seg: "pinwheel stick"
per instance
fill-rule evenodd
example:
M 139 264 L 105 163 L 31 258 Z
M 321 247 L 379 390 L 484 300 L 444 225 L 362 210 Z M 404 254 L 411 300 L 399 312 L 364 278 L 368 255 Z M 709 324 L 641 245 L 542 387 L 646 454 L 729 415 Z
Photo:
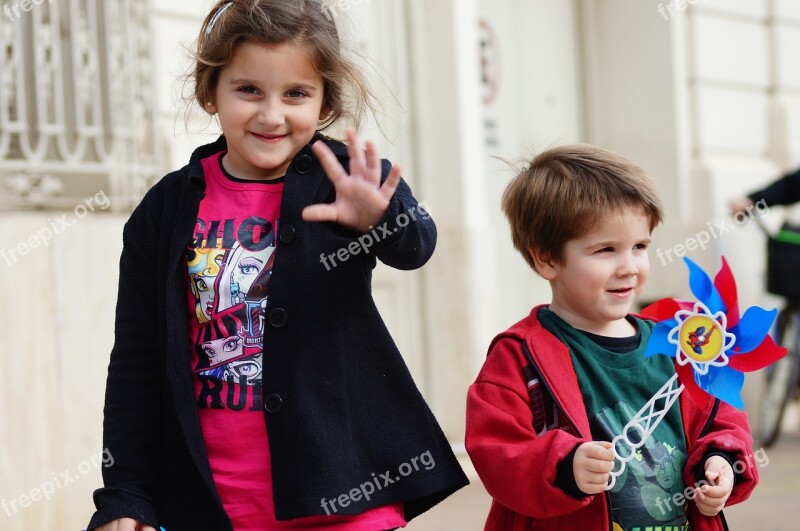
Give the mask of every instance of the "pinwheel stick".
M 609 476 L 609 480 L 606 490 L 610 490 L 614 487 L 617 478 L 624 472 L 627 462 L 634 458 L 636 452 L 650 437 L 684 389 L 684 385 L 678 383 L 678 376 L 676 372 L 659 390 L 637 413 L 624 427 L 621 433 L 612 440 L 612 450 L 614 454 L 614 465 Z

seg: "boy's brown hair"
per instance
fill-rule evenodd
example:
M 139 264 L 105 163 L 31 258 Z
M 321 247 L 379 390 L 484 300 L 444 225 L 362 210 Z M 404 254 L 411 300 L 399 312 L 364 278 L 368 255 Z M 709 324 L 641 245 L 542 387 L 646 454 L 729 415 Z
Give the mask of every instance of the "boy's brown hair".
M 560 264 L 564 264 L 563 249 L 567 241 L 580 238 L 590 232 L 601 217 L 626 209 L 637 211 L 649 218 L 651 232 L 662 220 L 662 207 L 654 185 L 642 169 L 624 157 L 610 151 L 588 144 L 576 144 L 553 148 L 541 153 L 509 183 L 502 197 L 502 208 L 510 224 L 514 247 L 521 253 L 529 265 L 536 271 L 530 249 L 536 249 L 544 256 Z

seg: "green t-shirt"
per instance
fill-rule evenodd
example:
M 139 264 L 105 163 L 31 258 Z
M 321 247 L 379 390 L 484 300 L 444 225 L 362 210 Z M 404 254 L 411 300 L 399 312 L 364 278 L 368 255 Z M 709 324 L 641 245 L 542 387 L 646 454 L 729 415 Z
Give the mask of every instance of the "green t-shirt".
M 544 308 L 537 313 L 541 324 L 568 347 L 590 423 L 592 439 L 610 441 L 621 432 L 624 426 L 675 373 L 671 359 L 665 356 L 643 357 L 654 323 L 630 317 L 629 321 L 637 327 L 638 346 L 634 338 L 627 338 L 633 350 L 613 352 L 595 342 L 604 339 L 603 344 L 614 343 L 614 338 L 602 338 L 574 328 L 549 309 Z M 689 529 L 686 503 L 682 496 L 675 498 L 684 501 L 680 506 L 674 503 L 673 496 L 685 490 L 682 475 L 686 460 L 686 445 L 680 410 L 676 402 L 652 435 L 627 464 L 612 490 L 608 491 L 614 530 L 639 531 L 654 529 L 668 531 Z

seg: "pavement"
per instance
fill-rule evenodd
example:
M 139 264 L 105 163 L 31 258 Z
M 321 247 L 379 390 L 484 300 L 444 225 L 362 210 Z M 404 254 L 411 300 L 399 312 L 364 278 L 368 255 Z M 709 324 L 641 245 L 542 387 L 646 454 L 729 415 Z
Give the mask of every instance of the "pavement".
M 784 425 L 784 432 L 773 447 L 766 449 L 755 449 L 759 467 L 760 481 L 750 498 L 741 504 L 725 509 L 724 513 L 731 530 L 782 531 L 795 531 L 800 529 L 800 412 L 796 407 L 789 414 Z M 469 464 L 464 464 L 472 483 L 412 522 L 404 529 L 410 531 L 482 531 L 490 503 L 490 498 Z

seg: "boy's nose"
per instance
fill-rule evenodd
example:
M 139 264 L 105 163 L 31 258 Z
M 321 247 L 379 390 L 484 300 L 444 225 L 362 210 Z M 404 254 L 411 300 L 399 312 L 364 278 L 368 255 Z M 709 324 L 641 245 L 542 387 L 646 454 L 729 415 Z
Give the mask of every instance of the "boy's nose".
M 633 275 L 638 274 L 639 270 L 634 256 L 630 253 L 626 253 L 621 256 L 618 266 L 617 271 L 620 276 L 629 276 Z

